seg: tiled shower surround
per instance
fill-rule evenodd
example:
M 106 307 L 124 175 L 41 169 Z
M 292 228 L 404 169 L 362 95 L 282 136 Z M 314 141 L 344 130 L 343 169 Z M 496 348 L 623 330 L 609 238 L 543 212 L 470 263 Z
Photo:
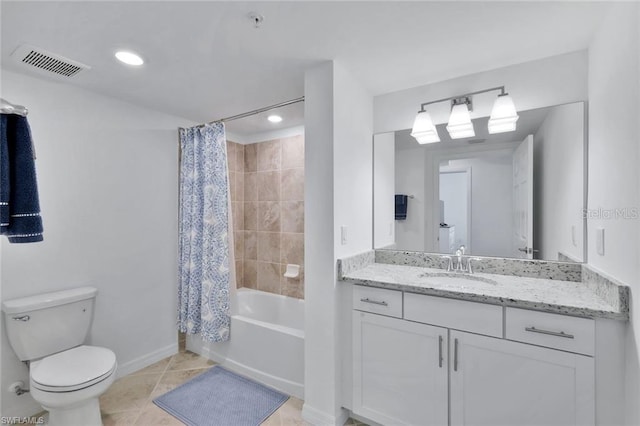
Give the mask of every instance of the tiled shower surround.
M 304 260 L 304 140 L 302 135 L 245 145 L 227 141 L 234 234 L 237 286 L 251 288 L 298 298 L 304 298 L 304 282 L 302 269 Z M 293 279 L 283 277 L 287 264 L 298 264 L 301 268 L 300 277 Z

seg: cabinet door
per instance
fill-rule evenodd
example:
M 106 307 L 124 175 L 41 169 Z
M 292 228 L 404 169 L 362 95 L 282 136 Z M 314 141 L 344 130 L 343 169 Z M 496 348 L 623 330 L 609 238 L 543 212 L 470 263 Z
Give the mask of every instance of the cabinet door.
M 460 332 L 452 331 L 450 335 L 451 366 L 450 387 L 451 425 L 507 425 L 511 426 L 526 425 L 536 426 L 543 425 L 594 425 L 595 420 L 594 361 L 591 357 L 504 340 Z
M 447 333 L 446 329 L 353 310 L 353 375 L 354 381 L 353 412 L 379 423 L 391 425 L 446 425 L 448 421 L 447 388 Z

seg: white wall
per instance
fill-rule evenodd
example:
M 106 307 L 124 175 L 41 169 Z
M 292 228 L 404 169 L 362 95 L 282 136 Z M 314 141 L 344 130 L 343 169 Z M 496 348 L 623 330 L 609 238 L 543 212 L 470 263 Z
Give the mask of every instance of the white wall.
M 395 192 L 395 139 L 393 133 L 376 134 L 374 138 L 373 153 L 374 164 L 373 167 L 373 181 L 374 195 L 373 199 L 374 239 L 374 248 L 390 248 L 394 245 L 395 212 L 394 198 Z
M 304 418 L 314 424 L 343 424 L 347 414 L 341 408 L 342 350 L 339 330 L 350 327 L 350 320 L 341 316 L 340 302 L 348 288 L 336 282 L 336 259 L 370 250 L 372 245 L 372 97 L 339 63 L 327 62 L 307 71 L 305 75 L 305 307 L 305 403 L 303 409 Z M 340 226 L 347 226 L 347 242 L 341 245 Z
M 536 258 L 553 260 L 558 258 L 558 251 L 578 261 L 583 261 L 583 217 L 584 197 L 583 192 L 584 178 L 584 116 L 585 112 L 583 103 L 572 103 L 551 108 L 543 123 L 534 136 L 534 247 L 540 251 L 536 254 Z M 575 244 L 572 240 L 572 226 L 575 234 Z
M 116 354 L 121 375 L 142 367 L 177 351 L 177 336 L 175 327 L 177 251 L 177 126 L 187 124 L 182 120 L 78 89 L 66 84 L 49 82 L 2 71 L 2 97 L 27 106 L 37 154 L 37 170 L 44 230 L 44 242 L 32 244 L 10 244 L 2 237 L 1 281 L 2 295 L 5 299 L 85 285 L 95 286 L 99 289 L 90 343 L 111 348 Z M 2 416 L 27 416 L 42 410 L 28 394 L 18 397 L 6 392 L 7 385 L 16 380 L 28 381 L 27 369 L 17 358 L 8 344 L 3 324 L 2 329 L 1 372 Z
M 640 199 L 640 175 L 638 165 L 640 161 L 640 80 L 640 12 L 638 3 L 616 3 L 595 36 L 589 48 L 589 76 L 588 80 L 589 98 L 589 190 L 588 209 L 611 209 L 638 208 Z M 638 218 L 621 218 L 589 217 L 588 222 L 588 262 L 595 267 L 619 279 L 631 286 L 631 318 L 626 347 L 626 388 L 624 394 L 626 398 L 626 425 L 640 425 L 640 363 L 638 357 L 638 345 L 640 341 L 640 237 L 640 226 Z M 599 226 L 605 229 L 605 253 L 602 257 L 596 251 L 596 230 Z
M 379 133 L 410 128 L 421 103 L 497 86 L 504 85 L 513 98 L 516 106 L 520 110 L 528 110 L 553 105 L 586 100 L 587 96 L 587 51 L 581 51 L 469 75 L 441 82 L 374 97 L 374 132 Z M 490 115 L 490 111 L 497 92 L 491 92 L 487 94 L 474 96 L 474 108 L 472 118 Z M 434 122 L 439 124 L 447 121 L 450 107 L 446 102 L 431 106 L 429 110 Z
M 395 193 L 411 195 L 415 197 L 408 200 L 406 220 L 395 221 L 395 239 L 396 245 L 400 250 L 425 251 L 425 208 L 427 200 L 425 194 L 425 165 L 426 159 L 424 150 L 419 146 L 412 149 L 397 149 L 395 153 Z M 396 134 L 396 138 L 402 135 Z

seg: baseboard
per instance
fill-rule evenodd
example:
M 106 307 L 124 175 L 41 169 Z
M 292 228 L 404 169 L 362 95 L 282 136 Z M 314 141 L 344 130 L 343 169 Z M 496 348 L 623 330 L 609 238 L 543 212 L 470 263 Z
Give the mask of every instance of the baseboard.
M 310 406 L 305 402 L 303 406 L 302 413 L 302 418 L 313 425 L 322 426 L 328 425 L 341 426 L 345 424 L 349 417 L 349 411 L 341 408 L 338 416 L 332 416 L 324 412 L 318 410 Z
M 118 364 L 117 378 L 123 377 L 153 364 L 163 359 L 178 353 L 178 342 L 172 344 L 122 364 Z
M 236 361 L 230 360 L 220 355 L 206 347 L 200 347 L 198 348 L 190 348 L 197 353 L 238 374 L 246 376 L 260 383 L 300 399 L 304 399 L 304 385 L 272 375 L 263 372 Z

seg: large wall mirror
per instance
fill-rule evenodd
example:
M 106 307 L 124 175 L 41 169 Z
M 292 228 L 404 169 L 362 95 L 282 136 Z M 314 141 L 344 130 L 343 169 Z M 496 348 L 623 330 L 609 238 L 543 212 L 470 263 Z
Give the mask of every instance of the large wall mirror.
M 449 139 L 443 124 L 437 126 L 442 142 L 420 145 L 410 135 L 410 129 L 374 135 L 374 248 L 452 254 L 462 245 L 470 255 L 585 262 L 585 221 L 584 216 L 586 185 L 586 105 L 582 102 L 518 112 L 517 131 L 490 135 L 487 130 L 487 117 L 473 119 L 476 136 L 466 139 Z

